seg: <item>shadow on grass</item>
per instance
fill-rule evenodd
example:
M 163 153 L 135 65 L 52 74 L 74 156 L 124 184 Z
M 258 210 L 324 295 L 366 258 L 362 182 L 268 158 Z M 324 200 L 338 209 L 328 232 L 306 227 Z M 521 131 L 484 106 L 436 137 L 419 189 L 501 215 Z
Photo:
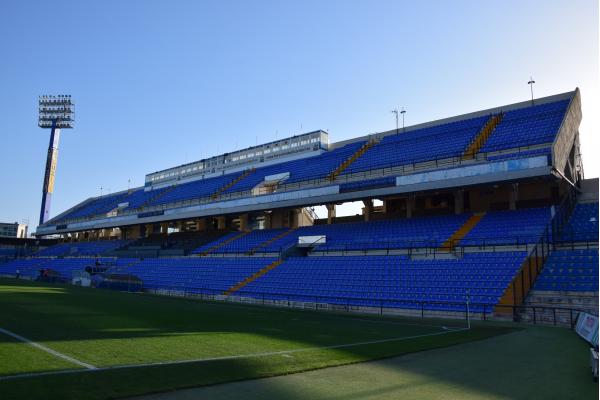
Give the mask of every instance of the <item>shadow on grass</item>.
M 0 295 L 0 308 L 11 311 L 0 314 L 0 326 L 40 342 L 49 341 L 68 342 L 78 340 L 157 338 L 182 336 L 182 332 L 193 335 L 220 332 L 236 332 L 256 334 L 274 341 L 295 342 L 298 347 L 318 347 L 331 344 L 350 343 L 381 338 L 402 337 L 440 331 L 437 327 L 414 326 L 401 319 L 382 319 L 269 308 L 221 303 L 212 303 L 181 299 L 120 293 L 71 287 L 66 287 L 66 295 L 18 291 Z M 16 398 L 98 399 L 129 396 L 138 394 L 278 375 L 381 358 L 463 343 L 513 331 L 507 327 L 484 326 L 466 332 L 452 332 L 439 336 L 422 337 L 404 341 L 380 343 L 336 349 L 316 350 L 294 353 L 292 358 L 281 355 L 200 362 L 108 370 L 0 381 L 0 390 L 3 399 Z

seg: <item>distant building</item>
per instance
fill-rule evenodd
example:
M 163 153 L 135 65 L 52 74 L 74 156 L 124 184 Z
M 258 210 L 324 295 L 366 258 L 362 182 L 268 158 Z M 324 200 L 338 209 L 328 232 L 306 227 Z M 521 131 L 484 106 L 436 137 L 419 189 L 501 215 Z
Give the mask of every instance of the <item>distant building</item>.
M 27 238 L 27 232 L 28 228 L 27 224 L 23 224 L 15 222 L 13 223 L 0 223 L 0 237 L 21 238 Z

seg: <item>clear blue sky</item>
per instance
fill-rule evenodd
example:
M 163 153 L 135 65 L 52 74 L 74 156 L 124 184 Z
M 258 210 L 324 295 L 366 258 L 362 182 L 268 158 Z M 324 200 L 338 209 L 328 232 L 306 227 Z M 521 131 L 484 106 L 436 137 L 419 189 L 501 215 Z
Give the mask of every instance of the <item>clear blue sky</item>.
M 99 195 L 101 186 L 110 191 L 126 189 L 130 178 L 133 185 L 142 185 L 146 173 L 269 140 L 310 130 L 327 129 L 333 142 L 394 127 L 392 107 L 405 106 L 407 125 L 528 99 L 528 75 L 534 74 L 536 97 L 582 88 L 584 120 L 581 129 L 586 176 L 598 176 L 600 165 L 591 151 L 598 148 L 599 109 L 598 4 L 595 0 L 559 1 L 422 1 L 238 1 L 45 1 L 5 0 L 0 5 L 0 107 L 3 122 L 0 161 L 1 208 L 0 221 L 19 221 L 28 217 L 32 226 L 37 225 L 48 132 L 36 127 L 37 95 L 71 93 L 76 103 L 76 129 L 63 133 L 52 211 L 53 216 L 87 197 Z

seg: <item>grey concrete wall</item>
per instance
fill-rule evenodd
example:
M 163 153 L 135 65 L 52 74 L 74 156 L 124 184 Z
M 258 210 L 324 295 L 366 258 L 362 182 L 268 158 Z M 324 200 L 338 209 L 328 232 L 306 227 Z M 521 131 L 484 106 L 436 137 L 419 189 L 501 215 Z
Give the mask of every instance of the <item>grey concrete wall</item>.
M 553 144 L 552 150 L 553 166 L 562 173 L 566 175 L 570 179 L 574 178 L 571 173 L 565 174 L 565 172 L 569 159 L 569 155 L 577 137 L 580 123 L 582 118 L 581 103 L 581 98 L 579 89 L 577 88 L 572 98 L 560 128 Z

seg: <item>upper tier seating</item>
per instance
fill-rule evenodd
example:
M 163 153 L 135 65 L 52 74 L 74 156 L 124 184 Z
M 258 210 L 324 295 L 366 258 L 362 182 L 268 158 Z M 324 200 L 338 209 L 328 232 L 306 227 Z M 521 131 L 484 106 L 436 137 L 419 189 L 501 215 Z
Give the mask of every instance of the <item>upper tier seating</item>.
M 599 223 L 598 225 L 599 211 L 598 209 L 599 203 L 593 203 L 577 204 L 567 224 L 563 228 L 561 239 L 564 241 L 572 242 L 583 241 L 599 241 Z
M 374 146 L 353 163 L 343 172 L 344 174 L 365 171 L 380 168 L 385 168 L 444 158 L 457 157 L 461 156 L 469 144 L 476 136 L 488 120 L 489 116 L 479 117 L 396 134 L 384 137 L 381 142 Z
M 555 291 L 588 291 L 598 292 L 599 271 L 598 267 L 599 263 L 598 249 L 592 250 L 563 250 L 553 251 L 546 261 L 540 275 L 537 279 L 534 286 L 534 290 Z
M 100 255 L 105 252 L 114 250 L 126 244 L 128 241 L 120 240 L 106 240 L 102 241 L 80 242 L 61 243 L 39 251 L 34 256 L 75 256 L 96 255 Z
M 365 144 L 365 141 L 358 141 L 330 151 L 325 152 L 320 155 L 259 168 L 256 171 L 229 188 L 226 193 L 245 191 L 250 190 L 265 180 L 265 176 L 269 176 L 289 172 L 291 176 L 283 183 L 292 183 L 309 180 L 325 178 L 342 163 L 349 158 Z
M 146 191 L 142 188 L 94 199 L 74 209 L 55 222 L 104 214 L 117 208 L 119 203 L 129 203 L 127 210 L 134 210 L 144 206 L 159 205 L 210 196 L 216 193 L 225 194 L 249 191 L 265 180 L 266 176 L 289 172 L 290 176 L 284 183 L 289 184 L 326 178 L 365 144 L 364 139 L 312 157 L 261 167 L 237 181 L 242 171 L 168 187 Z M 461 157 L 471 142 L 475 139 L 491 116 L 487 115 L 399 133 L 384 137 L 381 142 L 373 146 L 342 171 L 341 175 L 454 157 Z M 480 151 L 488 152 L 553 142 L 564 116 L 570 100 L 563 100 L 507 111 Z M 531 155 L 548 154 L 548 150 L 535 149 L 529 153 L 525 152 L 503 155 L 490 156 L 489 160 L 500 160 Z M 360 182 L 344 184 L 342 191 L 361 189 Z M 376 187 L 391 185 L 391 181 L 370 182 Z
M 362 306 L 410 308 L 455 311 L 464 311 L 468 294 L 472 311 L 483 311 L 483 306 L 489 312 L 499 300 L 514 275 L 525 258 L 526 252 L 507 252 L 503 253 L 481 253 L 465 254 L 464 258 L 451 260 L 412 260 L 405 256 L 338 256 L 290 258 L 273 270 L 250 283 L 234 294 L 275 300 L 314 301 Z
M 119 203 L 127 196 L 127 193 L 119 193 L 117 194 L 109 195 L 97 198 L 81 206 L 76 208 L 61 218 L 61 220 L 73 219 L 78 218 L 107 213 L 116 208 Z
M 513 211 L 504 211 L 488 212 L 474 228 L 460 241 L 460 245 L 470 246 L 471 245 L 508 245 L 528 243 L 535 243 L 539 240 L 551 218 L 550 208 L 539 208 L 525 209 Z
M 548 103 L 512 110 L 505 112 L 504 116 L 501 122 L 492 133 L 480 151 L 485 152 L 495 151 L 510 148 L 514 148 L 544 143 L 551 143 L 556 135 L 564 117 L 569 101 L 568 99 L 556 102 Z
M 165 194 L 149 202 L 149 206 L 169 203 L 198 198 L 208 197 L 214 194 L 220 189 L 228 184 L 244 173 L 240 171 L 235 173 L 190 182 L 177 185 L 166 190 Z

